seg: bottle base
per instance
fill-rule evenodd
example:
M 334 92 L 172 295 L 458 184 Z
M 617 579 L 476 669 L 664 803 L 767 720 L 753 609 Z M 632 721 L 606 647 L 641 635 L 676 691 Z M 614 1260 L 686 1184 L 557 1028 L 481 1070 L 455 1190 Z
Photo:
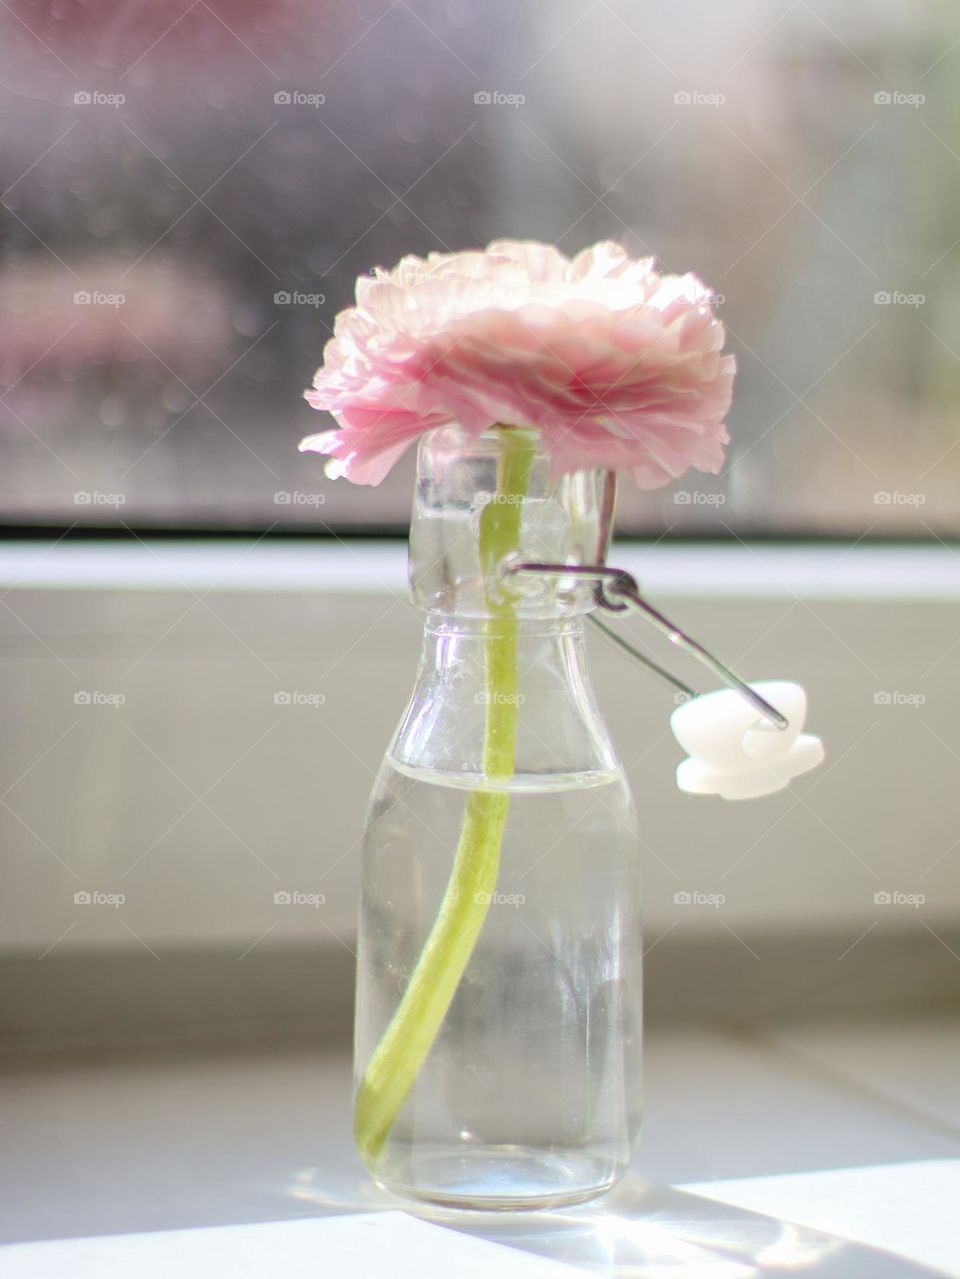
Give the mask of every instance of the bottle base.
M 418 1144 L 415 1152 L 392 1152 L 385 1166 L 372 1172 L 377 1183 L 391 1193 L 440 1206 L 480 1211 L 522 1211 L 565 1206 L 584 1202 L 606 1193 L 625 1171 L 625 1166 L 582 1152 L 553 1152 L 521 1146 L 507 1145 L 428 1149 Z

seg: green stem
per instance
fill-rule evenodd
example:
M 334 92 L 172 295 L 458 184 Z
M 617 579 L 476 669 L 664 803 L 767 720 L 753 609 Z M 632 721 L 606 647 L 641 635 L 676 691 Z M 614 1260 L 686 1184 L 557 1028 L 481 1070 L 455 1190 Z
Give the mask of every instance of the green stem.
M 435 1040 L 471 956 L 496 887 L 501 845 L 510 803 L 508 792 L 477 790 L 468 795 L 454 863 L 438 915 L 395 1014 L 368 1063 L 356 1097 L 354 1130 L 357 1147 L 368 1162 L 375 1162 Z M 484 649 L 487 698 L 482 772 L 487 779 L 506 779 L 513 775 L 517 711 L 517 624 L 512 604 L 489 593 Z M 487 581 L 492 582 L 498 563 L 519 546 L 521 510 L 536 449 L 525 432 L 508 428 L 502 430 L 502 451 L 498 461 L 497 494 L 480 515 L 479 559 Z

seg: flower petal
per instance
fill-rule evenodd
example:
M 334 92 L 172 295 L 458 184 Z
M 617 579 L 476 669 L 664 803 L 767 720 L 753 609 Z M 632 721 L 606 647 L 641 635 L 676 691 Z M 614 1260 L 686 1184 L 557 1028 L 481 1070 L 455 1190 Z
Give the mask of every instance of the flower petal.
M 314 407 L 332 413 L 342 430 L 309 436 L 301 447 L 331 455 L 338 472 L 359 483 L 378 483 L 415 436 L 456 419 L 476 432 L 500 419 L 538 427 L 555 474 L 601 466 L 630 470 L 642 487 L 658 487 L 693 467 L 713 473 L 721 468 L 727 436 L 723 424 L 732 396 L 733 358 L 720 355 L 725 331 L 712 312 L 709 291 L 696 276 L 659 276 L 652 258 L 632 260 L 621 245 L 604 241 L 568 260 L 556 247 L 532 241 L 496 241 L 485 249 L 404 257 L 393 270 L 378 269 L 357 281 L 356 305 L 340 314 L 307 398 Z

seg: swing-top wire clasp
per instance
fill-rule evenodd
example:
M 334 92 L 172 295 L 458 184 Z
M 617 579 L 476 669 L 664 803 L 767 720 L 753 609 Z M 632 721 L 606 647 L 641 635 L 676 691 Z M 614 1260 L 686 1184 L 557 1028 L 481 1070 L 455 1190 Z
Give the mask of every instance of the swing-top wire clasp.
M 504 565 L 504 571 L 509 574 L 575 577 L 594 581 L 594 593 L 597 607 L 608 613 L 620 614 L 632 611 L 641 612 L 674 644 L 707 667 L 722 681 L 741 695 L 762 717 L 781 730 L 788 728 L 788 719 L 738 676 L 735 672 L 643 598 L 636 580 L 629 571 L 601 564 L 584 565 L 520 561 Z M 689 697 L 699 696 L 694 690 L 619 635 L 595 614 L 591 614 L 591 620 L 622 649 Z

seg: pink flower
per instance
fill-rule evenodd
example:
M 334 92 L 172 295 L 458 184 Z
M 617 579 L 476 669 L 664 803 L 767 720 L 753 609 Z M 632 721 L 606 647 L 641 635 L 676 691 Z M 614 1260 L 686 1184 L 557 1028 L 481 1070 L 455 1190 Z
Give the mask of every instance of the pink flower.
M 307 401 L 334 416 L 341 428 L 306 437 L 299 448 L 331 455 L 327 473 L 377 485 L 409 445 L 422 432 L 457 421 L 469 433 L 480 433 L 495 423 L 537 427 L 556 474 L 595 467 L 629 469 L 643 489 L 661 486 L 692 467 L 715 473 L 721 468 L 727 435 L 722 422 L 731 402 L 734 358 L 721 355 L 725 329 L 712 313 L 710 293 L 695 276 L 658 276 L 652 259 L 631 260 L 619 244 L 603 242 L 569 259 L 553 247 L 533 242 L 497 241 L 484 250 L 404 258 L 391 272 L 380 269 L 356 282 L 356 305 L 340 313 Z

